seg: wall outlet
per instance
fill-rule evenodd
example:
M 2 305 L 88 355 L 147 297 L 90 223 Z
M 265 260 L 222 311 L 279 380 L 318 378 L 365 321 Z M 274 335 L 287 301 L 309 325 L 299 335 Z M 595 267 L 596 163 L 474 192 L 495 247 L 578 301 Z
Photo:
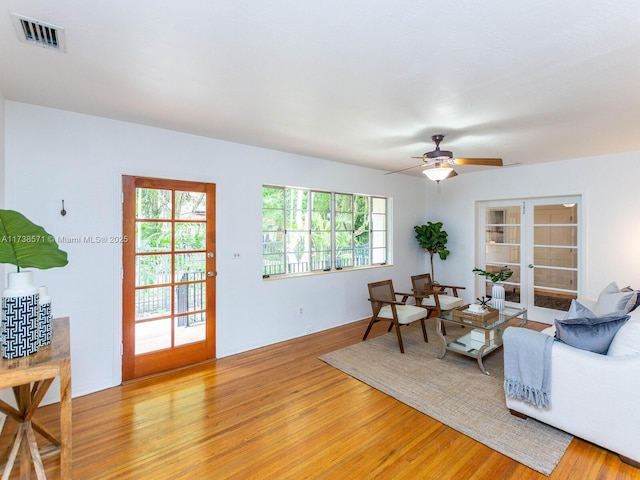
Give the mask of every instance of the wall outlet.
M 234 253 L 233 255 L 233 259 L 239 259 L 240 257 L 240 253 Z
M 301 316 L 303 315 L 303 307 L 299 307 L 298 310 L 298 315 Z

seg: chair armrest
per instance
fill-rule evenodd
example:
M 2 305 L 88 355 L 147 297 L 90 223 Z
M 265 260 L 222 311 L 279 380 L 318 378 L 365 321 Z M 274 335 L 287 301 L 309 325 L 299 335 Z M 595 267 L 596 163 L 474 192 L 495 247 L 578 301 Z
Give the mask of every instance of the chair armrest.
M 437 284 L 439 285 L 433 285 L 440 288 L 443 292 L 447 289 L 451 289 L 452 290 L 453 296 L 457 297 L 458 295 L 458 290 L 466 289 L 466 287 L 459 286 L 447 285 Z
M 368 300 L 371 302 L 375 302 L 383 304 L 390 304 L 401 305 L 405 305 L 405 302 L 400 301 L 382 300 L 369 298 Z

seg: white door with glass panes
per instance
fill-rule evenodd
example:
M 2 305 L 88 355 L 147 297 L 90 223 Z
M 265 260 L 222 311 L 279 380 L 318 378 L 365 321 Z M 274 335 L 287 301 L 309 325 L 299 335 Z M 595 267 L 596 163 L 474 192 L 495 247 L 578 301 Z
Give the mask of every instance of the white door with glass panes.
M 572 299 L 576 299 L 579 291 L 580 265 L 580 227 L 579 222 L 580 196 L 561 197 L 480 202 L 478 210 L 478 239 L 477 266 L 495 273 L 507 265 L 514 273 L 504 284 L 507 304 L 522 305 L 528 309 L 530 319 L 550 323 L 568 310 Z M 483 277 L 477 277 L 477 296 L 490 297 L 492 284 Z

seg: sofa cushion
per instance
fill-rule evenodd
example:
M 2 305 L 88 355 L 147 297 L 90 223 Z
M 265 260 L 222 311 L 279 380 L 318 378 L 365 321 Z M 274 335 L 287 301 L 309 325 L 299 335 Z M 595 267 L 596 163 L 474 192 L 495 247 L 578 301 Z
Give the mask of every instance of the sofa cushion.
M 633 311 L 639 306 L 640 306 L 640 291 L 636 290 L 629 286 L 625 287 L 626 288 L 621 289 L 621 292 L 631 292 L 635 291 L 636 295 L 636 299 L 635 303 L 629 311 L 629 313 Z
M 640 315 L 635 314 L 618 330 L 611 344 L 607 353 L 608 356 L 630 356 L 640 354 Z
M 408 324 L 416 320 L 424 318 L 428 315 L 428 311 L 425 309 L 417 306 L 409 305 L 396 305 L 396 311 L 399 324 Z M 384 305 L 381 309 L 378 315 L 378 318 L 393 319 L 393 313 L 390 305 Z
M 614 313 L 628 313 L 636 303 L 637 295 L 635 291 L 627 292 L 622 292 L 620 290 L 615 282 L 611 282 L 600 294 L 597 302 L 593 310 L 593 313 L 598 316 L 608 315 Z
M 581 303 L 576 300 L 571 300 L 570 308 L 564 318 L 564 319 L 568 319 L 586 317 L 595 317 L 596 315 L 588 308 Z
M 618 331 L 627 321 L 630 317 L 627 315 L 608 315 L 610 316 L 590 317 L 583 317 L 570 319 L 556 320 L 555 322 L 557 339 L 573 347 L 601 354 L 606 354 L 614 337 Z
M 438 298 L 441 311 L 448 311 L 458 307 L 463 306 L 465 302 L 463 298 L 440 294 L 438 294 Z M 421 304 L 424 306 L 435 307 L 436 304 L 433 295 L 431 295 L 423 299 Z

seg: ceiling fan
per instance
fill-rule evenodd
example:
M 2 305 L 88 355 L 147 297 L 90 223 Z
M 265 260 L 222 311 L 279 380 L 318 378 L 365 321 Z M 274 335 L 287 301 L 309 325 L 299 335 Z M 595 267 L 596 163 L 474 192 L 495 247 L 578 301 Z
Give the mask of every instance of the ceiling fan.
M 453 165 L 469 165 L 492 166 L 504 166 L 501 158 L 454 158 L 452 152 L 447 150 L 441 150 L 439 145 L 444 138 L 444 134 L 436 134 L 431 137 L 436 146 L 435 150 L 425 153 L 421 156 L 411 158 L 422 159 L 423 163 L 402 169 L 385 173 L 389 174 L 397 173 L 419 167 L 433 167 L 430 169 L 424 170 L 423 173 L 433 180 L 439 182 L 444 179 L 453 177 L 457 174 L 453 168 Z

